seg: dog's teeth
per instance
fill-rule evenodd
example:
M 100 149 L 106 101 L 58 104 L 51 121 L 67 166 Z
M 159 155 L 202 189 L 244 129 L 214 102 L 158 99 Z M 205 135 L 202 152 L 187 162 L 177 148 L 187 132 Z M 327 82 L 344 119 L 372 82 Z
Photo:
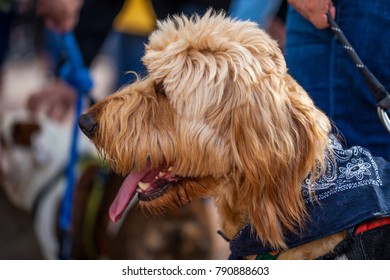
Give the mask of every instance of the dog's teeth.
M 173 168 L 174 167 L 169 167 L 168 170 L 170 172 L 172 172 Z
M 138 185 L 138 187 L 144 191 L 145 191 L 150 187 L 150 183 L 139 182 Z
M 166 174 L 166 172 L 159 172 L 159 175 L 157 175 L 161 178 L 165 176 Z M 155 178 L 158 179 L 158 177 Z

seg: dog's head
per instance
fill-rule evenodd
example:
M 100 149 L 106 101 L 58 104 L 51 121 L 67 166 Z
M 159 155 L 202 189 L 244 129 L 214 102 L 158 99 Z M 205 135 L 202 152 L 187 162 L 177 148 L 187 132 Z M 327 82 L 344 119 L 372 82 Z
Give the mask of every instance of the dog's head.
M 139 199 L 151 210 L 177 204 L 182 204 L 202 195 L 216 195 L 224 219 L 233 224 L 251 223 L 265 242 L 275 245 L 283 245 L 281 232 L 286 229 L 290 230 L 301 223 L 304 209 L 300 199 L 299 184 L 310 171 L 316 171 L 322 160 L 330 125 L 326 117 L 316 109 L 311 100 L 301 87 L 288 75 L 284 58 L 276 42 L 254 23 L 236 21 L 210 11 L 202 17 L 174 17 L 158 24 L 158 29 L 151 35 L 143 61 L 148 70 L 147 77 L 125 87 L 118 92 L 97 104 L 79 119 L 79 124 L 86 135 L 90 137 L 114 171 L 127 177 L 111 209 L 111 218 L 118 219 L 131 198 L 138 192 Z M 235 234 L 236 226 L 229 235 Z
M 49 180 L 54 173 L 65 166 L 67 159 L 68 149 L 70 141 L 69 130 L 57 123 L 53 122 L 42 116 L 34 116 L 25 110 L 21 110 L 7 111 L 2 113 L 0 117 L 0 173 L 1 183 L 12 202 L 19 206 L 27 209 L 32 206 L 33 199 L 40 187 L 44 187 L 45 180 Z

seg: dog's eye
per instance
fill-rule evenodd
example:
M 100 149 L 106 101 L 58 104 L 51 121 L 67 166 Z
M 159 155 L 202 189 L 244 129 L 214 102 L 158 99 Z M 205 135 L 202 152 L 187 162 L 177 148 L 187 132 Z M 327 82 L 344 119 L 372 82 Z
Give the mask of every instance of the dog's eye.
M 15 123 L 12 130 L 12 138 L 15 144 L 17 144 L 23 146 L 27 146 L 27 147 L 31 146 L 31 140 L 32 136 L 34 133 L 39 131 L 40 129 L 39 125 L 34 123 Z
M 158 95 L 159 94 L 166 96 L 166 92 L 165 91 L 164 86 L 161 82 L 156 84 L 155 85 L 155 91 Z

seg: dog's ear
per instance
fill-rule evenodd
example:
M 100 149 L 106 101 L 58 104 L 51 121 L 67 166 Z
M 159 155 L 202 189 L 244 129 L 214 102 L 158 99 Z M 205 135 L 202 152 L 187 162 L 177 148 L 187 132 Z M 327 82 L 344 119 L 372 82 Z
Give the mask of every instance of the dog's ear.
M 300 184 L 310 171 L 314 172 L 322 162 L 323 154 L 328 142 L 329 123 L 324 114 L 317 110 L 306 93 L 287 73 L 283 75 L 272 73 L 263 77 L 250 88 L 251 95 L 247 102 L 236 108 L 232 108 L 232 124 L 231 139 L 233 155 L 236 166 L 241 176 L 240 205 L 246 205 L 250 221 L 263 242 L 277 248 L 284 247 L 283 234 L 287 231 L 293 231 L 302 227 L 305 215 L 305 209 L 301 197 Z

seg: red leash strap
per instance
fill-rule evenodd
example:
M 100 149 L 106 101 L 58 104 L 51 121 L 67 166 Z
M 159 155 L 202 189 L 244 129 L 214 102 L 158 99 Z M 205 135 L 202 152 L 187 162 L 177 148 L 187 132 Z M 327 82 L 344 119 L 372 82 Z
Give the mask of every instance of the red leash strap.
M 384 218 L 383 218 L 375 220 L 359 225 L 356 230 L 355 234 L 359 234 L 366 231 L 379 227 L 390 224 L 390 217 L 386 217 Z

